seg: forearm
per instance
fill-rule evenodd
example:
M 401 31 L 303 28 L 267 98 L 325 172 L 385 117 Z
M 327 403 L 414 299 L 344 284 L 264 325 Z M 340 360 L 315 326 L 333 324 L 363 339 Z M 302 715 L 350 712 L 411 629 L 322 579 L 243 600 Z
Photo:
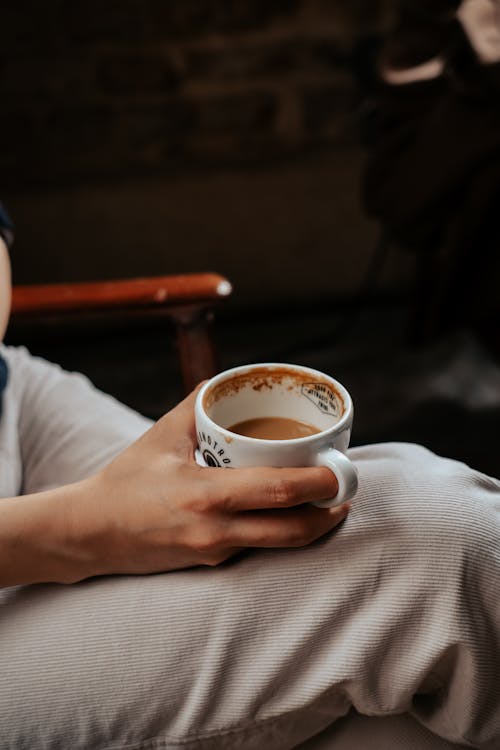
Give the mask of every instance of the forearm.
M 84 481 L 36 494 L 0 499 L 0 586 L 7 586 L 47 582 L 72 583 L 95 574 L 97 570 L 95 551 L 98 547 L 95 520 L 89 512 L 87 521 L 81 511 L 89 501 L 89 488 Z
M 193 416 L 195 391 L 99 472 L 81 481 L 41 493 L 0 500 L 0 586 L 46 582 L 71 583 L 97 575 L 158 573 L 204 565 L 215 566 L 246 547 L 303 547 L 329 532 L 344 520 L 349 510 L 348 503 L 324 510 L 311 504 L 336 496 L 338 485 L 333 473 L 325 467 L 279 469 L 267 467 L 228 470 L 222 469 L 201 469 L 194 460 L 195 436 Z

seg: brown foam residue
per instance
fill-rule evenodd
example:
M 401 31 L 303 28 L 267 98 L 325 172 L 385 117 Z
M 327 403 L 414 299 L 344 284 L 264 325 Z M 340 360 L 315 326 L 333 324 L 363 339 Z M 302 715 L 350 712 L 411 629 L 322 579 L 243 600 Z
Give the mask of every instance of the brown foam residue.
M 244 372 L 228 377 L 228 379 L 221 382 L 206 392 L 203 401 L 203 407 L 207 412 L 219 399 L 235 395 L 244 388 L 250 387 L 254 390 L 260 391 L 264 388 L 270 388 L 287 383 L 287 390 L 311 383 L 311 378 L 314 377 L 314 383 L 323 384 L 334 391 L 342 406 L 342 413 L 345 413 L 345 404 L 342 396 L 330 381 L 300 370 L 279 368 L 257 367 L 248 372 Z M 290 380 L 294 382 L 290 386 Z

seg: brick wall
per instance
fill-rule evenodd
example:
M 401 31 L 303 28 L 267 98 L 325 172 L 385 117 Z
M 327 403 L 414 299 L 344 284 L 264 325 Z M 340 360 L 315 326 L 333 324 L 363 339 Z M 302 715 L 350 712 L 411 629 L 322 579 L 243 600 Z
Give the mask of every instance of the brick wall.
M 388 11 L 384 0 L 186 0 L 56 0 L 43 4 L 33 0 L 10 0 L 3 4 L 0 79 L 2 148 L 0 152 L 1 189 L 19 225 L 15 267 L 18 280 L 71 278 L 185 270 L 210 264 L 243 282 L 243 297 L 251 285 L 232 259 L 235 246 L 259 252 L 245 240 L 249 222 L 260 224 L 276 257 L 290 257 L 290 243 L 297 233 L 302 237 L 296 256 L 307 246 L 308 232 L 320 257 L 331 252 L 334 232 L 342 255 L 358 246 L 358 261 L 346 270 L 340 287 L 352 288 L 373 239 L 373 229 L 361 216 L 357 191 L 362 156 L 356 118 L 357 83 L 353 74 L 353 53 L 360 38 L 380 28 Z M 266 195 L 280 215 L 274 223 L 265 210 Z M 303 278 L 300 264 L 291 262 L 291 280 Z M 338 281 L 321 286 L 321 295 L 338 288 Z M 276 202 L 276 190 L 289 197 Z M 193 228 L 193 211 L 200 220 Z M 141 245 L 140 263 L 135 250 Z

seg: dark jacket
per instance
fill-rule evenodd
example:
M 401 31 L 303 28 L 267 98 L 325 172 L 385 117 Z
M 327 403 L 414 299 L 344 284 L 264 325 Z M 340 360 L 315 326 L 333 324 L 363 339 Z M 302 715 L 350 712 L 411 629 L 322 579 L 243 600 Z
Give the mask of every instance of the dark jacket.
M 14 237 L 14 226 L 8 214 L 2 204 L 0 202 L 0 235 L 5 241 L 8 247 L 11 247 Z

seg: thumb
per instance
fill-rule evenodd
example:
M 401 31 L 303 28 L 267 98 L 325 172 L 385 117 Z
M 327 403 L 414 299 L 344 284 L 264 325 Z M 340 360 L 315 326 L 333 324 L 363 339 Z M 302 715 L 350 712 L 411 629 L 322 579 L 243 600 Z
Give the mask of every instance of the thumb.
M 160 418 L 155 426 L 155 431 L 158 437 L 167 445 L 174 447 L 176 452 L 183 452 L 187 448 L 191 457 L 197 444 L 194 410 L 196 398 L 199 392 L 206 381 L 203 381 L 186 397 L 170 411 Z

